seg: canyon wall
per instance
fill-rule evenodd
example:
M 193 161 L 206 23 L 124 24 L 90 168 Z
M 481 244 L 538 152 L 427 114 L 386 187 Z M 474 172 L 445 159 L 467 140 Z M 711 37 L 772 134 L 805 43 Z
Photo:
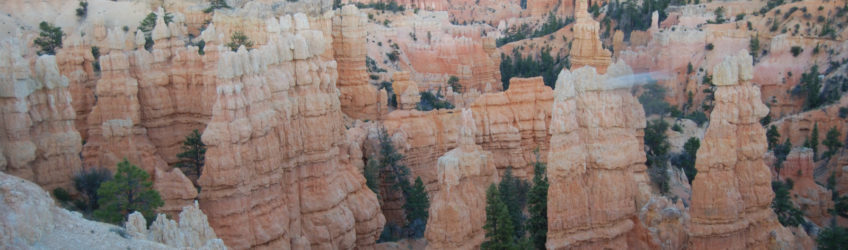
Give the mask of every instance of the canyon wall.
M 768 109 L 761 101 L 759 88 L 749 82 L 753 77 L 752 57 L 743 49 L 735 55 L 727 57 L 723 62 L 716 65 L 713 70 L 714 74 L 716 105 L 710 116 L 710 123 L 697 154 L 696 166 L 698 173 L 692 184 L 692 196 L 690 212 L 692 222 L 689 228 L 689 247 L 697 249 L 715 248 L 736 249 L 756 249 L 792 245 L 787 236 L 787 230 L 778 223 L 776 216 L 770 207 L 774 194 L 770 186 L 771 174 L 763 159 L 766 148 L 765 131 L 758 121 L 768 113 Z
M 433 196 L 429 212 L 430 216 L 428 220 L 425 235 L 427 239 L 427 249 L 479 249 L 485 237 L 483 229 L 486 219 L 486 189 L 492 184 L 498 182 L 498 175 L 494 165 L 492 153 L 484 150 L 478 145 L 474 141 L 476 127 L 471 110 L 465 108 L 462 112 L 462 118 L 457 147 L 438 159 L 438 178 L 439 192 Z
M 367 17 L 352 5 L 346 5 L 339 10 L 333 19 L 333 43 L 334 57 L 338 65 L 338 76 L 337 86 L 341 94 L 339 98 L 343 112 L 352 118 L 359 119 L 375 119 L 387 112 L 386 101 L 381 99 L 378 90 L 369 84 L 366 69 L 366 44 L 365 42 Z
M 587 10 L 588 4 L 586 0 L 577 0 L 575 8 L 575 15 L 576 21 L 573 27 L 574 33 L 573 45 L 570 52 L 571 56 L 572 68 L 577 69 L 584 66 L 592 66 L 601 74 L 605 73 L 607 68 L 611 61 L 611 53 L 607 50 L 603 48 L 602 43 L 599 38 L 600 26 L 599 22 L 593 20 Z
M 482 94 L 470 106 L 476 127 L 475 143 L 487 151 L 492 152 L 492 161 L 499 173 L 503 173 L 507 167 L 512 167 L 514 175 L 528 180 L 532 175 L 532 165 L 536 160 L 538 155 L 546 154 L 550 136 L 547 132 L 550 124 L 553 92 L 550 87 L 545 86 L 541 77 L 533 78 L 512 78 L 510 88 L 503 92 Z M 412 111 L 396 111 L 389 113 L 383 121 L 387 130 L 395 141 L 399 151 L 405 155 L 404 163 L 409 167 L 413 175 L 421 177 L 430 192 L 439 191 L 436 163 L 438 158 L 457 146 L 456 138 L 461 120 L 456 110 L 435 110 L 430 112 Z
M 375 194 L 366 187 L 364 179 L 353 162 L 361 160 L 361 155 L 351 157 L 351 144 L 346 141 L 341 108 L 336 86 L 337 62 L 320 57 L 328 47 L 320 30 L 311 29 L 304 15 L 294 15 L 294 27 L 282 25 L 269 32 L 281 34 L 256 49 L 221 53 L 217 68 L 218 76 L 217 99 L 212 109 L 212 117 L 201 139 L 208 145 L 205 170 L 199 181 L 201 187 L 200 206 L 210 216 L 210 223 L 227 245 L 233 248 L 285 249 L 307 247 L 314 249 L 366 248 L 374 244 L 385 222 Z
M 832 192 L 824 187 L 816 183 L 814 178 L 815 166 L 813 159 L 813 151 L 808 148 L 793 148 L 786 158 L 782 165 L 779 176 L 782 180 L 794 183 L 790 192 L 790 196 L 796 207 L 803 211 L 804 215 L 815 223 L 820 226 L 829 226 L 829 222 L 832 216 L 827 210 L 833 208 L 834 204 L 832 200 Z
M 0 117 L 3 121 L 0 126 L 0 171 L 32 181 L 51 191 L 55 188 L 61 187 L 67 190 L 72 190 L 71 176 L 82 168 L 79 154 L 81 150 L 82 140 L 74 126 L 76 113 L 72 106 L 68 78 L 60 75 L 55 56 L 39 56 L 31 65 L 31 60 L 25 59 L 22 53 L 26 47 L 18 40 L 13 38 L 0 41 Z
M 629 67 L 620 61 L 609 67 L 606 74 L 598 74 L 593 67 L 579 68 L 572 72 L 564 70 L 560 73 L 555 90 L 550 130 L 551 136 L 547 164 L 547 174 L 550 184 L 548 195 L 548 230 L 546 248 L 551 249 L 584 248 L 603 248 L 628 249 L 627 235 L 634 227 L 634 222 L 630 219 L 636 215 L 637 196 L 641 189 L 636 172 L 643 171 L 646 158 L 639 135 L 646 123 L 641 104 L 631 94 L 628 89 L 614 84 L 610 79 L 632 73 Z

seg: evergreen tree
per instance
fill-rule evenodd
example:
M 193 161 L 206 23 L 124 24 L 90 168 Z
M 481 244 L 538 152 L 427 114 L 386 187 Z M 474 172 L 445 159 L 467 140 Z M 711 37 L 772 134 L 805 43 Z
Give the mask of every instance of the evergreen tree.
M 529 187 L 528 183 L 513 176 L 511 166 L 505 171 L 504 176 L 498 186 L 501 199 L 507 207 L 509 213 L 512 220 L 512 224 L 515 230 L 515 238 L 521 238 L 524 234 L 524 228 L 523 226 L 525 218 L 523 212 L 526 205 L 527 197 L 526 195 L 528 191 Z
M 789 193 L 793 185 L 791 181 L 784 182 L 780 181 L 772 181 L 772 188 L 775 194 L 775 197 L 772 202 L 771 206 L 777 216 L 780 223 L 784 226 L 798 226 L 803 220 L 803 213 L 795 207 L 790 198 Z
M 102 184 L 97 192 L 99 199 L 100 208 L 94 212 L 95 219 L 114 224 L 118 224 L 126 220 L 127 216 L 131 213 L 135 211 L 141 212 L 149 222 L 156 218 L 154 213 L 156 209 L 164 204 L 159 193 L 152 188 L 152 183 L 149 179 L 148 173 L 124 159 L 122 162 L 118 163 L 117 172 L 112 180 L 107 181 Z
M 831 227 L 824 228 L 819 234 L 817 240 L 816 239 L 818 249 L 823 250 L 840 250 L 845 249 L 848 244 L 848 231 L 846 228 L 840 227 L 836 225 L 831 225 Z
M 509 250 L 517 248 L 514 236 L 514 228 L 506 204 L 501 200 L 501 196 L 499 191 L 495 184 L 491 184 L 486 193 L 487 200 L 486 213 L 486 222 L 483 228 L 485 231 L 486 240 L 481 244 L 481 249 L 488 250 Z
M 782 164 L 785 160 L 787 156 L 791 151 L 792 145 L 788 137 L 783 144 L 778 144 L 780 145 L 775 146 L 773 152 L 776 158 L 775 167 L 777 174 L 778 180 L 780 175 L 780 170 L 783 168 Z
M 646 147 L 646 153 L 649 176 L 653 183 L 657 185 L 662 193 L 666 193 L 669 188 L 667 167 L 668 153 L 670 146 L 665 133 L 669 127 L 668 123 L 661 119 L 657 119 L 649 122 L 645 130 L 644 143 Z
M 695 164 L 697 157 L 697 151 L 700 146 L 700 140 L 696 137 L 690 137 L 684 145 L 684 166 L 682 166 L 685 174 L 690 184 L 691 184 L 697 174 L 697 169 L 695 168 Z
M 33 44 L 41 48 L 37 53 L 39 55 L 55 55 L 58 48 L 62 48 L 62 41 L 63 33 L 60 27 L 58 27 L 51 25 L 46 22 L 42 21 L 39 25 L 40 32 L 38 37 L 34 40 Z
M 841 135 L 834 125 L 826 134 L 826 139 L 821 143 L 829 149 L 825 152 L 824 157 L 829 158 L 835 154 L 838 150 L 844 146 L 840 139 Z
M 199 187 L 197 181 L 202 173 L 203 167 L 205 164 L 205 158 L 206 146 L 201 139 L 201 135 L 197 129 L 195 129 L 186 137 L 181 148 L 184 151 L 176 155 L 180 161 L 177 165 L 193 183 L 195 187 Z
M 805 105 L 805 110 L 809 110 L 818 107 L 824 103 L 824 99 L 820 97 L 820 91 L 822 86 L 821 79 L 819 79 L 818 65 L 813 65 L 808 73 L 803 73 L 801 77 L 800 82 L 801 90 L 806 94 Z
M 407 220 L 410 224 L 413 238 L 418 238 L 422 236 L 425 229 L 428 217 L 429 201 L 428 194 L 420 177 L 417 177 L 413 186 L 409 189 L 404 206 Z
M 102 168 L 89 168 L 91 169 L 81 171 L 75 174 L 73 178 L 74 187 L 85 197 L 87 204 L 82 208 L 87 214 L 94 210 L 99 208 L 99 202 L 98 204 L 99 197 L 97 192 L 101 185 L 112 178 L 112 173 L 108 169 Z
M 814 152 L 813 159 L 816 160 L 818 159 L 818 153 L 817 155 L 818 150 L 819 140 L 819 132 L 817 123 L 815 123 L 811 135 L 809 143 L 809 147 L 812 148 L 813 152 Z
M 779 143 L 779 140 L 780 134 L 777 129 L 775 125 L 771 125 L 773 126 L 770 126 L 766 133 L 768 145 L 768 149 L 771 150 Z
M 231 42 L 230 42 L 225 45 L 230 48 L 233 52 L 238 51 L 239 47 L 243 46 L 247 49 L 251 49 L 253 47 L 254 43 L 241 31 L 235 31 L 231 36 Z
M 376 194 L 378 198 L 380 197 L 379 184 L 379 175 L 380 167 L 379 162 L 374 158 L 376 157 L 372 157 L 368 160 L 363 172 L 363 174 L 366 180 L 366 185 Z
M 530 217 L 527 222 L 527 229 L 529 232 L 531 240 L 535 249 L 544 250 L 547 236 L 547 195 L 549 184 L 545 174 L 546 164 L 538 161 L 534 165 L 534 171 L 533 186 L 530 191 L 528 198 L 529 205 L 528 210 Z

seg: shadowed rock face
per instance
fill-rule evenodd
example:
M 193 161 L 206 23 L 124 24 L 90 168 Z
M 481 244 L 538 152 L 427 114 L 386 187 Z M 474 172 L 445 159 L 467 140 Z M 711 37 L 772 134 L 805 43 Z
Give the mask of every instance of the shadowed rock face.
M 607 74 L 597 74 L 593 67 L 578 68 L 573 73 L 565 69 L 559 76 L 555 90 L 550 132 L 552 136 L 547 161 L 547 174 L 550 184 L 548 195 L 548 232 L 546 248 L 551 249 L 584 248 L 590 249 L 599 248 L 628 249 L 628 244 L 625 234 L 633 229 L 634 224 L 631 219 L 636 213 L 637 195 L 640 189 L 637 175 L 644 175 L 645 156 L 639 135 L 646 123 L 644 113 L 640 104 L 627 89 L 614 86 L 609 80 L 614 77 L 629 74 L 630 70 L 622 61 L 611 66 Z
M 761 102 L 759 88 L 751 84 L 752 74 L 752 59 L 744 49 L 736 55 L 730 56 L 714 67 L 714 81 L 717 86 L 716 96 L 716 105 L 711 115 L 710 123 L 697 154 L 696 167 L 699 172 L 692 185 L 690 240 L 689 246 L 695 249 L 711 248 L 730 249 L 759 249 L 782 244 L 791 239 L 782 238 L 786 229 L 779 224 L 775 215 L 769 206 L 774 196 L 770 183 L 771 174 L 763 159 L 766 148 L 765 129 L 757 122 L 768 113 L 768 108 Z
M 314 249 L 344 249 L 373 246 L 385 221 L 374 193 L 367 188 L 364 179 L 352 161 L 361 161 L 361 156 L 349 156 L 350 146 L 346 140 L 336 85 L 337 63 L 320 57 L 323 52 L 321 31 L 311 29 L 304 15 L 294 15 L 295 27 L 280 28 L 282 35 L 273 39 L 269 43 L 254 50 L 222 53 L 218 62 L 218 79 L 217 100 L 212 109 L 212 117 L 201 139 L 208 145 L 205 170 L 199 181 L 202 188 L 199 205 L 210 216 L 210 223 L 229 246 L 238 249 L 253 248 L 286 249 L 310 246 Z

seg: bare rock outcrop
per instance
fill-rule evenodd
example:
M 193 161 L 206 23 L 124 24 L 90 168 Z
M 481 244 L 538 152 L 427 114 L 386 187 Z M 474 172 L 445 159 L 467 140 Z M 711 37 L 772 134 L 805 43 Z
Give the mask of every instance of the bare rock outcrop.
M 571 49 L 572 68 L 579 68 L 586 65 L 594 67 L 601 74 L 605 73 L 607 68 L 611 61 L 611 53 L 602 47 L 602 43 L 600 40 L 600 26 L 599 22 L 595 21 L 588 12 L 588 5 L 587 0 L 577 0 L 575 8 L 575 15 L 576 21 L 573 27 L 574 31 L 574 36 L 573 45 Z
M 459 146 L 438 159 L 438 183 L 440 191 L 433 197 L 429 211 L 430 216 L 428 220 L 425 235 L 427 239 L 427 249 L 478 249 L 485 238 L 485 234 L 482 228 L 485 223 L 486 190 L 489 185 L 498 181 L 498 175 L 493 162 L 492 154 L 474 143 L 476 126 L 470 109 L 463 109 L 459 138 Z
M 689 228 L 689 248 L 754 249 L 792 245 L 792 239 L 784 238 L 789 232 L 779 224 L 776 216 L 769 206 L 774 196 L 770 186 L 771 174 L 762 157 L 766 151 L 765 129 L 757 122 L 768 113 L 768 109 L 761 101 L 759 88 L 750 82 L 753 77 L 752 57 L 743 49 L 736 55 L 728 57 L 713 68 L 714 76 L 716 105 L 711 114 L 709 126 L 697 154 L 696 166 L 698 173 L 692 184 L 692 196 L 690 212 L 692 222 Z
M 401 110 L 411 110 L 415 109 L 420 101 L 420 95 L 418 87 L 416 83 L 411 81 L 410 78 L 409 72 L 400 71 L 393 73 L 392 78 L 392 90 L 395 92 L 395 96 L 397 104 L 397 108 Z
M 816 183 L 814 177 L 815 165 L 813 159 L 813 153 L 812 149 L 806 148 L 794 148 L 787 156 L 780 169 L 779 177 L 786 181 L 791 180 L 793 184 L 790 195 L 795 205 L 804 212 L 804 216 L 808 218 L 820 226 L 828 226 L 831 215 L 827 210 L 833 208 L 832 191 Z
M 612 79 L 618 76 L 633 74 L 629 67 L 620 61 L 610 67 L 606 74 L 598 74 L 593 67 L 578 68 L 572 72 L 564 70 L 560 73 L 555 90 L 550 131 L 552 135 L 549 148 L 547 174 L 550 184 L 548 195 L 548 230 L 546 248 L 551 249 L 584 248 L 590 249 L 599 248 L 628 249 L 627 234 L 635 227 L 632 219 L 637 213 L 637 194 L 642 190 L 639 179 L 644 180 L 644 170 L 645 156 L 639 135 L 646 124 L 644 112 L 640 104 L 627 89 L 617 85 Z
M 131 216 L 126 229 L 107 224 L 84 219 L 81 214 L 58 207 L 48 193 L 32 182 L 0 172 L 0 211 L 0 231 L 4 232 L 0 237 L 0 245 L 13 249 L 60 249 L 70 247 L 85 249 L 126 249 L 130 248 L 153 249 L 200 249 L 215 250 L 228 249 L 221 240 L 216 238 L 215 233 L 206 222 L 206 216 L 195 206 L 187 206 L 181 214 L 179 225 L 161 215 L 149 232 L 142 216 L 137 213 Z
M 82 140 L 74 125 L 76 114 L 72 106 L 68 78 L 60 74 L 55 56 L 40 56 L 32 62 L 24 58 L 21 53 L 24 48 L 18 39 L 8 39 L 0 42 L 0 121 L 0 151 L 0 171 L 32 181 L 49 190 L 59 187 L 71 190 L 71 176 L 81 168 L 80 153 Z
M 241 49 L 237 52 L 222 53 L 218 62 L 218 79 L 217 100 L 212 109 L 212 117 L 201 139 L 208 145 L 205 170 L 198 182 L 202 188 L 200 195 L 200 206 L 209 216 L 211 225 L 228 246 L 234 248 L 283 249 L 309 247 L 313 249 L 334 249 L 367 248 L 374 244 L 385 221 L 375 194 L 368 189 L 363 178 L 353 161 L 362 161 L 350 157 L 336 84 L 336 61 L 322 58 L 324 51 L 322 31 L 311 29 L 304 15 L 294 15 L 297 25 L 284 29 L 267 44 L 252 50 Z
M 380 95 L 376 88 L 369 84 L 366 69 L 366 28 L 367 18 L 354 5 L 346 5 L 337 12 L 333 20 L 333 43 L 334 57 L 338 65 L 338 78 L 337 85 L 341 94 L 339 98 L 341 102 L 342 111 L 350 117 L 360 119 L 376 119 L 387 111 L 386 100 L 380 101 Z

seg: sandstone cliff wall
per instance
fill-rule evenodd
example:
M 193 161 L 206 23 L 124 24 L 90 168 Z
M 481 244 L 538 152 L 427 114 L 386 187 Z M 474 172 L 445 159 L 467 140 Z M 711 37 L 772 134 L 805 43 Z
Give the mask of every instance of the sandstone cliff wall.
M 212 117 L 202 137 L 208 147 L 205 170 L 199 181 L 203 191 L 200 195 L 200 207 L 210 215 L 210 223 L 227 245 L 233 248 L 287 249 L 310 246 L 314 249 L 343 249 L 372 246 L 376 240 L 385 220 L 380 211 L 376 196 L 365 185 L 365 181 L 352 161 L 362 161 L 350 156 L 349 144 L 345 140 L 340 103 L 338 98 L 336 61 L 320 58 L 325 49 L 321 31 L 311 29 L 308 22 L 296 19 L 296 27 L 281 27 L 280 36 L 271 39 L 269 43 L 256 49 L 221 53 L 217 66 L 218 75 L 217 100 L 212 109 Z
M 630 219 L 636 215 L 638 193 L 642 190 L 638 175 L 644 175 L 645 154 L 638 134 L 645 126 L 645 116 L 640 104 L 628 91 L 610 80 L 618 76 L 632 74 L 630 69 L 621 61 L 609 67 L 607 74 L 598 74 L 593 67 L 578 68 L 573 73 L 565 69 L 560 73 L 555 90 L 550 130 L 551 134 L 547 173 L 550 184 L 548 195 L 548 232 L 546 248 L 551 249 L 584 248 L 604 248 L 627 249 L 628 245 L 626 234 L 634 228 L 634 222 Z

